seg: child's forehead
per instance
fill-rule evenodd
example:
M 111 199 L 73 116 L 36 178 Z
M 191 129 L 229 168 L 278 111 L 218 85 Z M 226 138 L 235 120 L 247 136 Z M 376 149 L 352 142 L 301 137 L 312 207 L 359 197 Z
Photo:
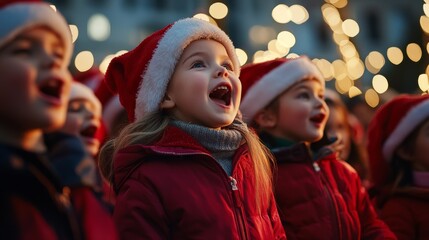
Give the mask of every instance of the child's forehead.
M 325 90 L 325 84 L 320 82 L 321 81 L 314 77 L 306 77 L 299 80 L 288 88 L 286 91 L 292 92 L 293 91 L 299 90 L 301 88 L 305 88 L 317 90 Z

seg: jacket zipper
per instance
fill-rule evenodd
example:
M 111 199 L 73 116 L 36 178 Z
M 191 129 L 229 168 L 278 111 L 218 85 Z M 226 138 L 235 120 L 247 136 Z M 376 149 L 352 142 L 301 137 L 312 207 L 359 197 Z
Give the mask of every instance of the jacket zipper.
M 338 218 L 338 212 L 335 206 L 335 202 L 330 190 L 329 189 L 325 180 L 322 171 L 321 173 L 321 169 L 317 162 L 315 162 L 314 161 L 313 166 L 316 172 L 319 172 L 320 176 L 321 183 L 323 187 L 323 189 L 325 193 L 328 198 L 329 204 L 335 220 L 336 221 L 335 228 L 339 238 L 337 239 L 342 239 L 341 228 L 340 224 L 340 220 Z
M 212 156 L 209 154 L 201 152 L 197 152 L 199 153 L 187 153 L 173 154 L 176 155 L 180 155 L 184 156 L 188 155 L 204 155 L 211 159 L 212 161 L 217 167 L 221 174 L 228 177 L 229 178 L 229 182 L 231 186 L 232 192 L 232 201 L 234 210 L 234 214 L 237 222 L 237 226 L 240 236 L 241 239 L 249 240 L 248 236 L 246 224 L 243 216 L 244 216 L 243 204 L 239 195 L 239 190 L 237 186 L 237 180 L 231 176 L 228 176 L 219 163 L 214 160 Z M 156 152 L 162 154 L 172 154 L 172 152 L 158 151 L 160 150 L 153 150 Z M 233 171 L 237 162 L 233 163 Z
M 237 180 L 231 176 L 230 177 L 230 183 L 231 185 L 233 198 L 235 214 L 236 214 L 238 223 L 238 229 L 242 240 L 243 239 L 248 239 L 248 235 L 246 229 L 246 227 L 243 215 L 243 204 L 239 195 L 239 190 L 237 186 Z

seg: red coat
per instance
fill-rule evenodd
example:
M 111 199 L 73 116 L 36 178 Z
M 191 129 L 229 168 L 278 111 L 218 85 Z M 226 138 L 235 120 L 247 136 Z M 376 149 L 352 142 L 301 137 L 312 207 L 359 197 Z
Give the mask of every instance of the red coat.
M 400 240 L 418 240 L 429 239 L 429 189 L 427 188 L 408 187 L 408 188 L 395 192 L 383 206 L 380 212 L 380 216 Z
M 120 150 L 115 157 L 114 172 L 114 187 L 117 194 L 114 216 L 121 239 L 220 239 L 224 240 L 245 239 L 286 239 L 273 198 L 269 206 L 263 206 L 264 211 L 260 216 L 256 211 L 255 203 L 254 180 L 251 174 L 253 166 L 246 147 L 242 147 L 238 150 L 233 160 L 233 171 L 232 176 L 236 181 L 236 185 L 206 149 L 201 146 L 191 137 L 183 131 L 175 127 L 168 127 L 160 141 L 151 146 L 133 145 Z
M 278 164 L 278 169 L 275 192 L 280 215 L 288 239 L 312 239 L 325 240 L 382 239 L 396 239 L 388 228 L 377 216 L 369 200 L 367 193 L 360 183 L 359 176 L 347 163 L 337 160 L 336 154 L 330 154 L 313 162 L 306 144 L 297 144 L 290 148 L 285 148 L 279 151 L 274 151 Z

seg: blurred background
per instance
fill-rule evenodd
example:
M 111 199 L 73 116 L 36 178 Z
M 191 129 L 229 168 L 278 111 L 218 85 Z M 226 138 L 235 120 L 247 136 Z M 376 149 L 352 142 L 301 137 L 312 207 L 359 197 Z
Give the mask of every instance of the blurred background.
M 242 64 L 267 60 L 280 57 L 295 57 L 301 55 L 308 55 L 322 72 L 329 87 L 335 89 L 345 98 L 353 98 L 359 95 L 370 107 L 377 107 L 383 97 L 391 92 L 406 93 L 427 93 L 429 89 L 429 0 L 286 0 L 229 0 L 223 1 L 191 0 L 51 0 L 52 4 L 65 16 L 70 25 L 73 34 L 75 49 L 71 67 L 73 73 L 85 72 L 93 68 L 98 68 L 104 73 L 111 58 L 137 46 L 145 37 L 180 18 L 189 17 L 198 17 L 216 24 L 226 32 L 233 41 Z

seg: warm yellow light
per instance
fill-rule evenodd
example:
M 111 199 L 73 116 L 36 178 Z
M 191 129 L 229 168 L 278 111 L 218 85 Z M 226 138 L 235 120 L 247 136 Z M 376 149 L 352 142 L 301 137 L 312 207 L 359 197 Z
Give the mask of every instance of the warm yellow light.
M 235 50 L 239 60 L 240 64 L 240 66 L 244 65 L 247 62 L 248 58 L 248 57 L 245 51 L 239 48 L 236 48 Z
M 347 43 L 341 46 L 340 47 L 340 51 L 343 56 L 348 59 L 354 57 L 357 53 L 355 46 L 351 42 L 347 42 Z
M 420 19 L 420 25 L 423 31 L 427 33 L 429 33 L 429 17 L 427 16 L 421 16 Z
M 387 51 L 387 56 L 390 62 L 395 65 L 399 65 L 403 60 L 403 54 L 401 50 L 399 48 L 395 47 L 389 47 Z
M 50 6 L 56 13 L 57 9 L 56 6 L 51 4 Z
M 88 70 L 92 67 L 94 63 L 94 59 L 93 54 L 89 51 L 82 51 L 76 55 L 75 61 L 74 61 L 76 69 L 81 72 L 84 72 Z
M 425 70 L 426 75 L 428 75 L 429 77 L 429 64 L 426 68 L 426 72 Z
M 429 4 L 428 3 L 424 3 L 426 4 L 423 4 L 423 10 L 426 16 L 429 17 Z
M 352 80 L 348 78 L 343 78 L 345 79 L 338 79 L 335 81 L 335 85 L 336 89 L 339 93 L 343 94 L 347 93 L 352 86 L 353 86 L 353 82 Z
M 281 31 L 277 36 L 277 40 L 280 42 L 278 43 L 284 46 L 284 47 L 291 48 L 295 45 L 296 41 L 295 37 L 291 32 L 285 31 Z
M 228 8 L 225 4 L 220 2 L 215 2 L 217 3 L 213 3 L 209 8 L 209 12 L 213 18 L 217 19 L 221 19 L 225 18 L 228 13 Z
M 418 78 L 418 82 L 419 88 L 422 90 L 420 91 L 427 92 L 429 89 L 429 82 L 428 75 L 426 74 L 420 74 Z
M 358 88 L 356 86 L 352 86 L 349 90 L 348 94 L 350 99 L 351 98 L 352 98 L 361 94 L 362 94 L 362 91 Z
M 360 30 L 359 26 L 357 22 L 351 19 L 346 19 L 342 24 L 342 29 L 345 34 L 350 37 L 354 37 L 358 34 Z
M 325 59 L 321 59 L 317 61 L 314 61 L 316 66 L 317 66 L 319 70 L 322 74 L 325 80 L 328 81 L 332 80 L 334 76 L 334 71 L 333 67 L 331 63 Z
M 273 28 L 261 26 L 259 25 L 254 25 L 256 26 L 252 26 L 249 32 L 249 37 L 252 42 L 256 44 L 264 44 L 268 43 L 271 39 L 275 38 L 276 34 L 275 30 Z
M 113 58 L 116 56 L 112 54 L 111 55 L 107 55 L 102 61 L 99 66 L 99 69 L 104 75 L 107 70 L 108 66 Z
M 272 11 L 272 16 L 275 21 L 279 23 L 288 23 L 291 19 L 292 15 L 288 6 L 284 4 L 278 4 Z
M 263 62 L 261 61 L 263 61 L 263 57 L 264 51 L 260 50 L 256 52 L 255 52 L 253 56 L 253 63 Z
M 429 41 L 426 46 L 427 53 L 429 54 Z
M 333 5 L 337 8 L 345 8 L 343 7 L 347 6 L 348 2 L 347 0 L 333 0 L 331 1 L 332 5 Z
M 339 14 L 338 9 L 329 4 L 325 4 L 321 7 L 323 16 L 328 25 L 332 28 L 334 26 L 338 25 L 342 22 Z
M 365 93 L 365 100 L 367 104 L 373 108 L 377 107 L 380 101 L 379 97 L 376 91 L 372 89 L 368 89 Z
M 384 66 L 385 62 L 384 56 L 380 53 L 376 51 L 373 51 L 369 53 L 365 60 L 365 64 L 367 68 L 370 72 L 375 74 L 376 73 Z
M 272 39 L 268 44 L 268 50 L 272 52 L 274 54 L 279 56 L 277 57 L 284 57 L 289 51 L 289 49 L 285 47 L 278 43 L 279 41 L 276 39 Z
M 304 7 L 300 5 L 293 5 L 288 9 L 290 9 L 291 15 L 291 19 L 294 23 L 299 24 L 301 24 L 307 21 L 309 17 L 309 14 L 305 7 Z
M 72 40 L 73 44 L 77 39 L 79 34 L 79 31 L 76 25 L 69 25 L 70 31 L 72 35 Z
M 334 70 L 334 77 L 337 79 L 343 79 L 347 77 L 347 73 L 346 66 L 345 62 L 339 59 L 338 59 L 333 62 L 332 61 L 332 65 Z
M 417 62 L 421 59 L 422 55 L 422 51 L 419 45 L 415 43 L 411 43 L 407 45 L 406 51 L 408 56 L 413 62 Z
M 110 22 L 107 17 L 102 14 L 95 14 L 89 18 L 88 23 L 88 36 L 92 39 L 98 41 L 104 41 L 108 39 L 110 35 Z
M 349 41 L 349 37 L 347 35 L 343 34 L 335 33 L 334 31 L 333 36 L 333 38 L 336 44 L 340 46 L 342 46 L 348 43 Z
M 289 59 L 295 58 L 298 58 L 300 56 L 298 54 L 294 53 L 290 53 L 285 57 Z
M 363 62 L 358 58 L 352 58 L 346 62 L 346 64 L 348 75 L 350 79 L 355 80 L 359 79 L 364 74 L 364 70 L 365 70 Z
M 388 88 L 389 87 L 387 79 L 382 75 L 378 75 L 380 74 L 376 75 L 375 75 L 372 80 L 372 85 L 375 91 L 380 94 L 384 93 Z
M 200 19 L 205 21 L 210 22 L 210 17 L 207 15 L 203 13 L 200 13 L 196 14 L 192 17 L 195 18 Z

